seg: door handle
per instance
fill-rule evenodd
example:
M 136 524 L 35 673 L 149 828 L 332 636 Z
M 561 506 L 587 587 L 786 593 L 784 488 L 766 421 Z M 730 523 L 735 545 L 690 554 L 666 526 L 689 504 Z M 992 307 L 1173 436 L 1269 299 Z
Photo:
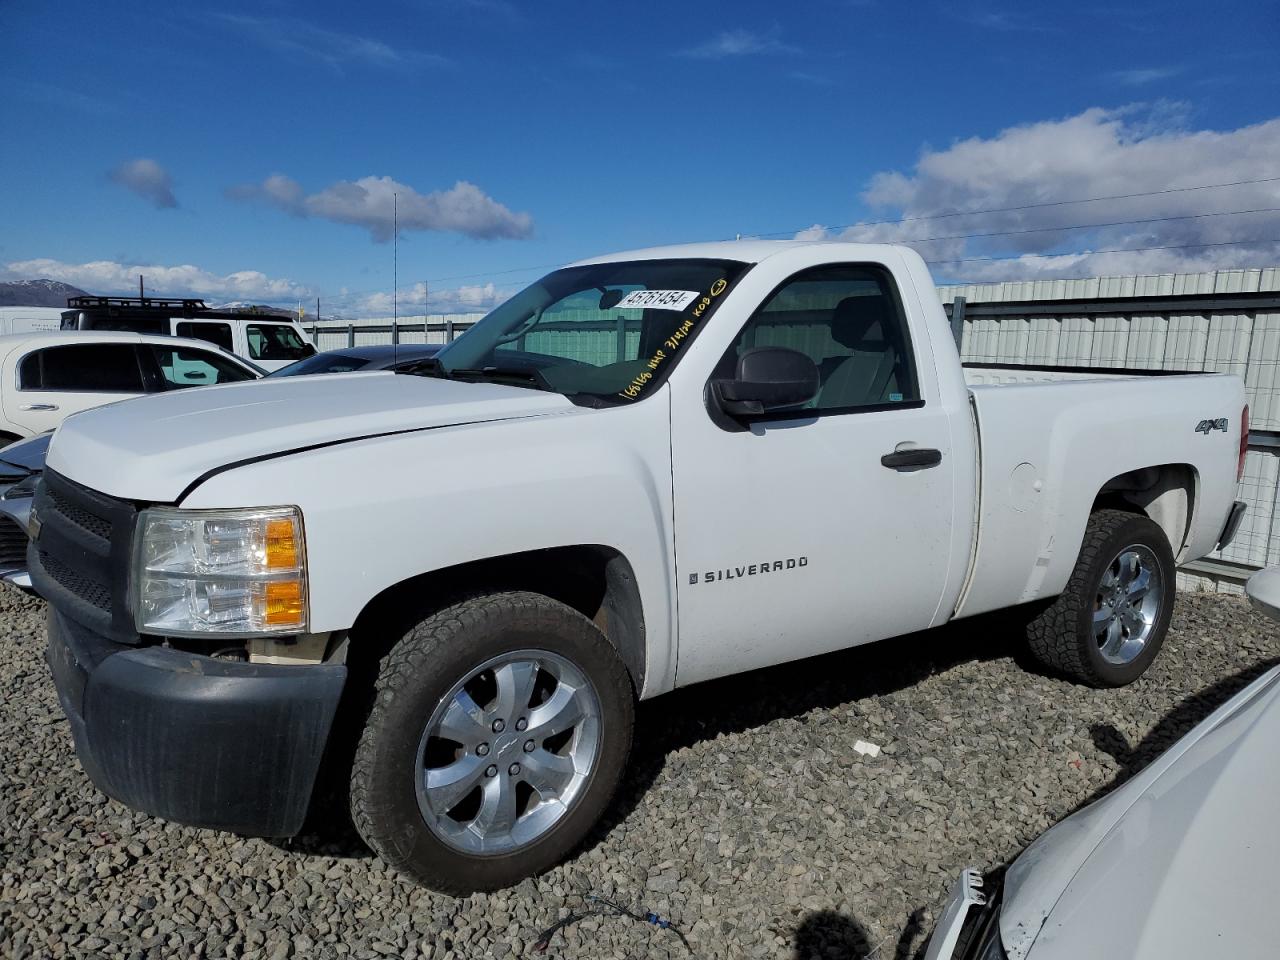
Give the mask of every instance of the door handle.
M 904 450 L 897 450 L 881 457 L 882 466 L 901 471 L 930 468 L 939 465 L 942 460 L 941 450 L 929 448 L 912 448 Z
M 30 403 L 21 405 L 20 409 L 24 411 L 54 411 L 58 410 L 58 405 L 49 403 Z

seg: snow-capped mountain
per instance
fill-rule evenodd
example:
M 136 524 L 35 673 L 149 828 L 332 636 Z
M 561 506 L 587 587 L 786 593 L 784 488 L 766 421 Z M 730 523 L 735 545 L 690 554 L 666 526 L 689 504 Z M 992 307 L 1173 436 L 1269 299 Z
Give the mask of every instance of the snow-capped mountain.
M 0 282 L 0 306 L 21 306 L 66 307 L 68 297 L 87 295 L 85 291 L 63 282 L 49 279 L 35 279 L 4 282 Z

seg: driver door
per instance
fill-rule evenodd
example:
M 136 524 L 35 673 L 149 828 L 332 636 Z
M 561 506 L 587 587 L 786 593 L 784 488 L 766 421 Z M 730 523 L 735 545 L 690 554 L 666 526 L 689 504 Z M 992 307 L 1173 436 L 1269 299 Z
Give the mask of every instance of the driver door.
M 739 355 L 754 346 L 786 347 L 806 354 L 820 370 L 820 388 L 809 403 L 740 422 L 696 405 L 692 395 L 673 398 L 672 430 L 679 636 L 677 686 L 923 629 L 934 622 L 949 574 L 954 469 L 950 426 L 931 380 L 925 384 L 892 274 L 880 267 L 854 264 L 813 268 L 794 275 L 774 291 L 748 320 L 721 360 L 712 378 L 732 378 Z M 912 447 L 938 451 L 941 459 L 927 467 L 905 467 L 894 453 Z

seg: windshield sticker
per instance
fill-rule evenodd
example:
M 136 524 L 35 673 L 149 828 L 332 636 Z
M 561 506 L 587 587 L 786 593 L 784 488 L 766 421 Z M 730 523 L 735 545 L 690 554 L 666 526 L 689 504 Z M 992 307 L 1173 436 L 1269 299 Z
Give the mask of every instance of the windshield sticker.
M 727 281 L 723 278 L 719 278 L 712 286 L 707 296 L 704 296 L 691 313 L 695 318 L 700 317 L 713 300 L 721 294 L 727 285 Z
M 669 290 L 636 290 L 629 293 L 616 304 L 619 309 L 638 308 L 659 309 L 681 311 L 698 296 L 697 291 Z
M 695 326 L 696 319 L 700 318 L 708 307 L 727 288 L 727 279 L 719 278 L 712 285 L 707 295 L 702 297 L 691 313 L 664 342 L 664 348 L 658 348 L 646 362 L 646 368 L 617 394 L 628 401 L 637 399 L 663 363 L 682 346 Z M 635 291 L 627 296 L 619 306 L 627 306 L 626 301 L 638 295 L 668 294 L 689 295 L 682 302 L 685 306 L 697 296 L 697 292 L 681 291 Z M 652 308 L 654 304 L 632 304 L 636 306 L 648 305 Z M 661 309 L 674 309 L 668 306 Z

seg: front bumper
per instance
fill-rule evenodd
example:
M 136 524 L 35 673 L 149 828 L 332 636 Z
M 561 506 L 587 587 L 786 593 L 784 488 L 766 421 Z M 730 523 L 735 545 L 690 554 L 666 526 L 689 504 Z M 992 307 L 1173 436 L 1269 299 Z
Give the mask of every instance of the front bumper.
M 47 658 L 62 707 L 69 719 L 78 758 L 90 778 L 105 794 L 135 809 L 186 824 L 258 836 L 289 837 L 301 829 L 346 675 L 345 665 L 267 665 L 218 660 L 158 646 L 134 647 L 109 641 L 49 606 Z
M 999 921 L 1003 877 L 995 876 L 985 878 L 974 868 L 964 870 L 953 884 L 948 901 L 928 943 L 925 960 L 1007 960 L 1000 940 Z

